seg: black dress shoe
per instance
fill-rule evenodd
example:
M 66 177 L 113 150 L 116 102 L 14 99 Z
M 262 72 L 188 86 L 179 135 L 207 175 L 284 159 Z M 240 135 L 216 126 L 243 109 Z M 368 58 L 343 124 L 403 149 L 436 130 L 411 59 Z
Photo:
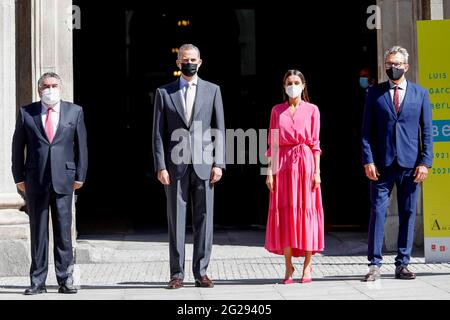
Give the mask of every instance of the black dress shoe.
M 24 295 L 35 295 L 43 293 L 47 293 L 46 287 L 44 286 L 30 286 L 32 287 L 28 288 L 24 291 Z
M 72 285 L 74 284 L 69 284 L 65 283 L 67 284 L 60 285 L 58 292 L 58 293 L 69 294 L 75 294 L 77 293 L 77 289 Z
M 395 277 L 396 279 L 411 280 L 416 278 L 416 277 L 415 273 L 411 272 L 406 266 L 397 266 L 395 272 Z

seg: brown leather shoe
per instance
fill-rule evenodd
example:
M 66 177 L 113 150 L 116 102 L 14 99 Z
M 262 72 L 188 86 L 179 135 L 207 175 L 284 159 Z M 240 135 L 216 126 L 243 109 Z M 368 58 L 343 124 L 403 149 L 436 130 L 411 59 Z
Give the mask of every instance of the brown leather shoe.
M 207 275 L 204 276 L 203 275 L 200 279 L 196 279 L 195 282 L 195 287 L 199 287 L 210 288 L 214 287 L 214 283 L 209 279 Z
M 377 266 L 373 265 L 369 267 L 369 272 L 367 273 L 362 281 L 367 282 L 375 281 L 381 278 L 380 268 Z
M 397 266 L 395 272 L 395 278 L 398 279 L 411 280 L 416 278 L 416 274 L 412 272 L 405 266 Z
M 178 278 L 175 278 L 171 279 L 168 285 L 167 289 L 178 289 L 183 287 L 183 280 Z

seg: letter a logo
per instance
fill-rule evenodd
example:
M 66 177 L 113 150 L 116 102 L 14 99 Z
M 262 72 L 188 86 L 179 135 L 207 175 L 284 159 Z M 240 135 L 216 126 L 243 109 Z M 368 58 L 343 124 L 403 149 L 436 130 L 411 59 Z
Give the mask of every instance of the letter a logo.
M 437 219 L 436 218 L 432 226 L 431 230 L 441 230 Z

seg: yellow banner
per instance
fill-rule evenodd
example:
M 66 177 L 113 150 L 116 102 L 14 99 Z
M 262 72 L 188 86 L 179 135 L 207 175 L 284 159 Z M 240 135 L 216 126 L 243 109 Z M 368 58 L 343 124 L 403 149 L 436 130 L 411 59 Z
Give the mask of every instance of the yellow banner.
M 449 241 L 441 238 L 450 237 L 450 40 L 450 20 L 434 20 L 432 21 L 417 21 L 419 74 L 420 84 L 428 89 L 433 113 L 433 149 L 434 153 L 433 164 L 429 176 L 425 181 L 423 185 L 424 229 L 425 241 L 425 251 L 439 253 L 445 256 L 450 253 Z

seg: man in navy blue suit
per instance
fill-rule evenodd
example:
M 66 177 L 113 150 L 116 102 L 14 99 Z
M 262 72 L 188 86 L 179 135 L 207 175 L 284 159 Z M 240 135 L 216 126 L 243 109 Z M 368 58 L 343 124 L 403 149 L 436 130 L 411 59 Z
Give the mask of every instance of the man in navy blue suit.
M 12 173 L 18 189 L 26 195 L 27 210 L 30 220 L 31 259 L 30 276 L 31 286 L 25 290 L 24 294 L 33 295 L 47 292 L 45 284 L 48 271 L 48 234 L 49 208 L 51 208 L 54 242 L 54 255 L 56 276 L 59 286 L 59 293 L 69 294 L 78 293 L 73 283 L 74 262 L 71 233 L 72 221 L 72 203 L 73 193 L 83 185 L 86 177 L 88 161 L 87 146 L 87 137 L 82 107 L 61 99 L 61 78 L 55 73 L 46 73 L 38 80 L 38 90 L 41 100 L 20 108 L 13 137 L 12 152 Z
M 366 101 L 363 120 L 362 137 L 362 151 L 365 174 L 370 180 L 371 215 L 368 234 L 368 249 L 369 271 L 363 281 L 374 281 L 380 278 L 380 269 L 382 262 L 382 249 L 384 234 L 384 227 L 390 196 L 394 183 L 397 187 L 397 197 L 399 220 L 398 243 L 398 249 L 395 261 L 395 279 L 415 279 L 415 274 L 408 269 L 413 244 L 414 230 L 418 192 L 418 184 L 426 179 L 428 171 L 432 164 L 432 116 L 428 92 L 425 88 L 406 80 L 405 75 L 409 68 L 407 50 L 399 46 L 395 46 L 385 52 L 385 67 L 389 80 L 369 89 Z

